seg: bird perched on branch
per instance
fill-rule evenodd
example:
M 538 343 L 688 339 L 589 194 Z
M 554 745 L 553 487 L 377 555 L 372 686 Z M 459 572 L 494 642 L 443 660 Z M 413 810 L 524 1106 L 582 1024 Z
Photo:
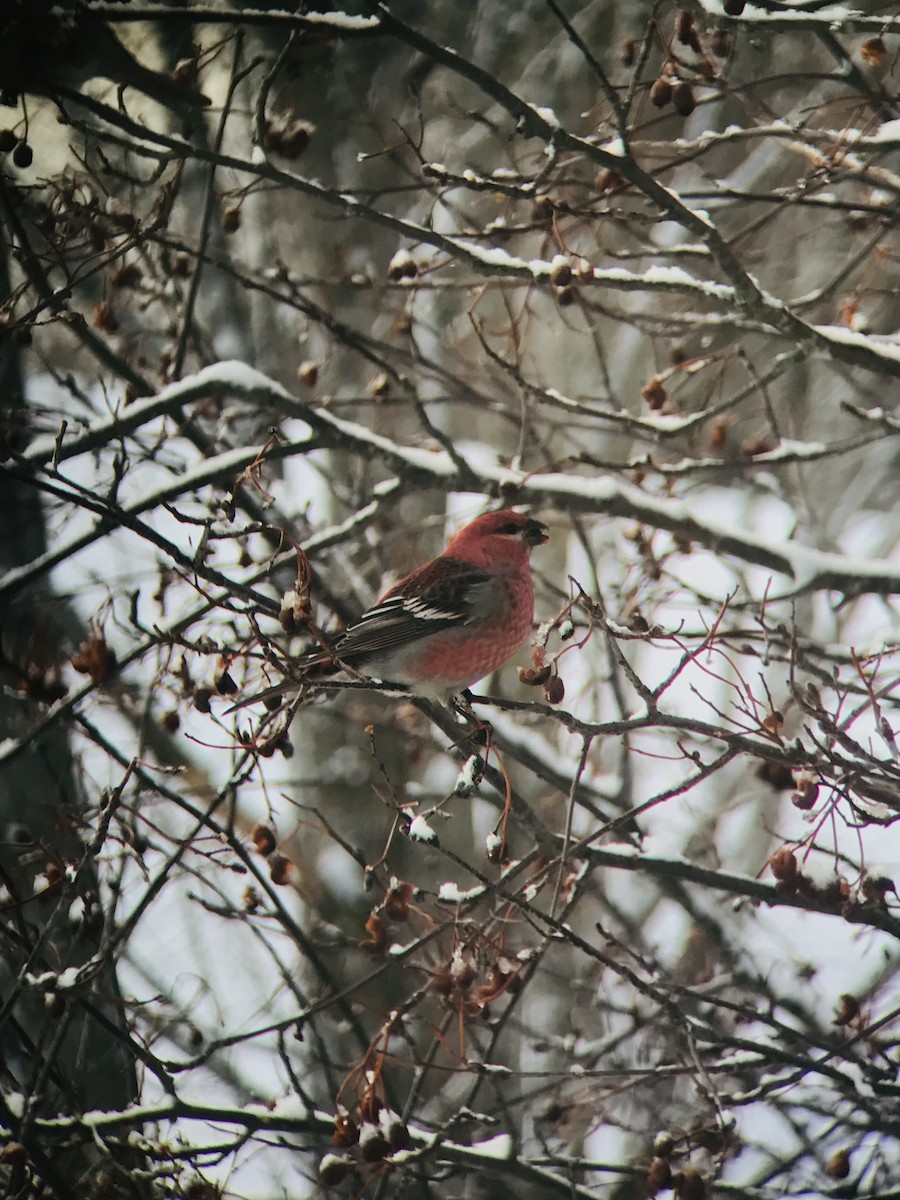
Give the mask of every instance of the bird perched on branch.
M 296 661 L 292 677 L 235 705 L 241 707 L 295 689 L 303 683 L 303 673 L 324 666 L 338 669 L 345 666 L 352 672 L 408 687 L 415 695 L 446 700 L 506 663 L 524 644 L 532 630 L 534 603 L 530 550 L 548 540 L 547 526 L 510 509 L 485 513 L 460 529 L 450 540 L 443 553 L 405 576 L 339 636 L 330 652 L 319 648 Z

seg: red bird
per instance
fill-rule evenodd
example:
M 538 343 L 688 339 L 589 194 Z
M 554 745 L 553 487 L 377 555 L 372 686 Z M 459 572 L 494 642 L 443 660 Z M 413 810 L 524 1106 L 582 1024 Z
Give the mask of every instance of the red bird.
M 338 637 L 331 653 L 319 649 L 302 656 L 294 665 L 298 672 L 325 662 L 344 665 L 367 676 L 406 686 L 417 695 L 446 700 L 506 663 L 527 640 L 533 625 L 534 596 L 529 557 L 532 548 L 549 540 L 547 528 L 543 523 L 511 510 L 489 512 L 468 523 L 452 537 L 443 553 L 405 576 Z M 238 707 L 296 688 L 303 678 L 292 678 L 239 703 Z

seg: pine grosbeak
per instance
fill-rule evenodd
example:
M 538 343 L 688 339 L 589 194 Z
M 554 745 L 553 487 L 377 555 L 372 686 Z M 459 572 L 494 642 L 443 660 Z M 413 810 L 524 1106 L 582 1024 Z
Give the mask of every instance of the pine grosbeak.
M 331 654 L 319 649 L 306 654 L 293 665 L 299 673 L 322 664 L 344 666 L 367 676 L 407 686 L 417 695 L 446 700 L 510 660 L 528 638 L 533 622 L 534 596 L 529 559 L 531 548 L 548 540 L 548 531 L 542 523 L 509 509 L 485 514 L 465 525 L 452 537 L 443 553 L 405 576 L 336 639 Z M 240 706 L 295 688 L 302 680 L 295 677 L 241 702 Z

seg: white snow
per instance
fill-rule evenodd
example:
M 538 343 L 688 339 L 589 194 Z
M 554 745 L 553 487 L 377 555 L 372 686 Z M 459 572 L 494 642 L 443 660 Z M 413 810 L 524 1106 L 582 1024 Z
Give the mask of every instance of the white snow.
M 421 815 L 417 815 L 413 819 L 410 824 L 408 832 L 409 837 L 413 840 L 422 842 L 428 844 L 437 844 L 438 840 L 437 834 L 427 821 L 425 817 Z

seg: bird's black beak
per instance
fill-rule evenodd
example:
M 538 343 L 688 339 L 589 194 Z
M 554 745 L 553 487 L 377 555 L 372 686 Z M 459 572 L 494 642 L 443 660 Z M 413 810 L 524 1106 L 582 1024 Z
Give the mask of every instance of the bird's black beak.
M 539 521 L 530 518 L 523 527 L 522 532 L 523 541 L 529 546 L 536 546 L 545 543 L 549 540 L 549 531 L 546 525 Z

